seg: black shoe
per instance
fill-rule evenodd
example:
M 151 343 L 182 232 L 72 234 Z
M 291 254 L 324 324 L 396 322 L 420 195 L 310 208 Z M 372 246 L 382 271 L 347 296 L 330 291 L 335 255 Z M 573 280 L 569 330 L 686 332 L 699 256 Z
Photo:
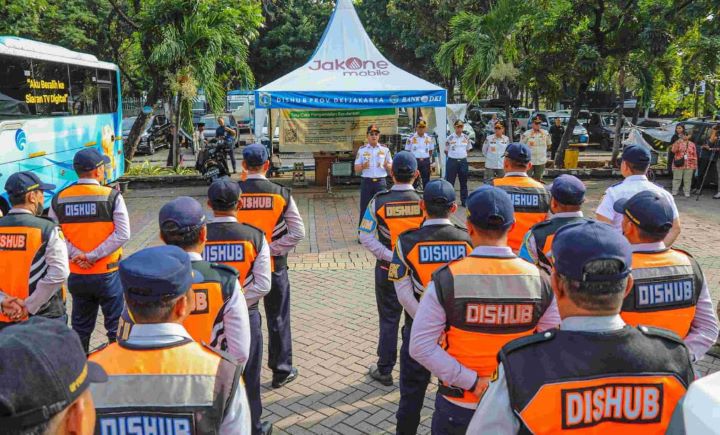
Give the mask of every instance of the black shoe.
M 384 375 L 380 373 L 378 368 L 376 364 L 371 364 L 369 367 L 369 375 L 375 380 L 386 386 L 393 386 L 393 378 L 391 374 Z
M 265 421 L 261 423 L 261 434 L 264 435 L 271 435 L 273 431 L 273 424 L 267 421 Z
M 278 376 L 274 374 L 272 382 L 272 387 L 276 389 L 280 388 L 293 381 L 298 377 L 298 372 L 297 368 L 293 367 L 288 375 L 282 375 Z

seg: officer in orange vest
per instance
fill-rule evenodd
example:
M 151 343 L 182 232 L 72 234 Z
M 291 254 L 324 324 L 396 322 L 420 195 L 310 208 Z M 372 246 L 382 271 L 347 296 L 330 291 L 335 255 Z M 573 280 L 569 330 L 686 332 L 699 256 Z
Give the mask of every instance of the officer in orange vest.
M 0 305 L 2 310 L 0 314 L 0 330 L 10 324 L 26 319 L 28 315 L 67 319 L 61 288 L 69 273 L 67 253 L 61 230 L 52 221 L 39 217 L 43 213 L 44 199 L 44 191 L 52 191 L 55 185 L 43 183 L 36 174 L 29 172 L 18 172 L 9 177 L 5 185 L 12 207 L 7 216 L 0 219 Z
M 204 255 L 206 260 L 220 262 L 239 270 L 239 278 L 242 283 L 249 313 L 249 327 L 250 343 L 249 358 L 245 365 L 244 376 L 250 405 L 253 434 L 266 434 L 272 432 L 272 423 L 259 421 L 262 413 L 261 390 L 261 373 L 263 346 L 262 321 L 257 302 L 271 291 L 271 268 L 270 251 L 262 230 L 248 224 L 238 222 L 236 215 L 240 207 L 240 186 L 235 182 L 227 178 L 215 181 L 208 190 L 208 204 L 213 211 L 214 219 L 208 224 L 207 241 Z
M 510 143 L 506 149 L 504 164 L 505 177 L 491 180 L 491 184 L 506 191 L 511 197 L 515 212 L 515 224 L 508 237 L 508 244 L 515 253 L 519 251 L 525 235 L 532 226 L 547 219 L 547 215 L 549 210 L 550 196 L 542 183 L 528 176 L 527 172 L 532 168 L 530 148 L 526 144 L 516 143 Z
M 419 175 L 416 158 L 409 151 L 401 151 L 394 157 L 392 165 L 392 176 L 394 184 L 391 189 L 377 193 L 369 203 L 359 227 L 360 241 L 377 259 L 375 267 L 375 291 L 379 317 L 378 362 L 369 366 L 369 373 L 371 377 L 384 385 L 389 386 L 393 384 L 392 371 L 397 359 L 397 343 L 399 325 L 402 309 L 391 281 L 388 280 L 388 270 L 393 257 L 393 252 L 398 236 L 406 230 L 419 228 L 424 218 L 423 212 L 420 207 L 420 195 L 413 187 L 413 183 Z
M 518 255 L 521 258 L 536 265 L 549 274 L 552 268 L 550 248 L 556 231 L 561 227 L 567 224 L 585 219 L 581 210 L 585 197 L 586 188 L 582 181 L 571 175 L 563 174 L 555 179 L 550 189 L 551 194 L 550 209 L 552 213 L 548 220 L 535 224 L 524 237 L 522 246 Z
M 521 433 L 547 434 L 566 433 L 582 433 L 653 434 L 664 433 L 676 405 L 695 377 L 688 349 L 677 335 L 664 329 L 642 326 L 635 328 L 627 325 L 619 315 L 624 297 L 632 290 L 633 282 L 631 275 L 632 253 L 629 243 L 609 225 L 595 221 L 585 221 L 566 225 L 557 232 L 552 245 L 554 268 L 551 280 L 562 322 L 559 329 L 514 340 L 503 347 L 498 356 L 499 364 L 471 422 L 468 433 L 514 434 Z
M 416 434 L 426 391 L 430 379 L 430 372 L 409 356 L 410 335 L 414 317 L 424 290 L 430 281 L 431 275 L 436 269 L 452 260 L 466 256 L 472 250 L 471 241 L 466 230 L 452 223 L 450 217 L 457 209 L 454 186 L 444 179 L 432 180 L 426 185 L 420 205 L 427 217 L 420 228 L 408 230 L 400 235 L 396 243 L 393 258 L 388 274 L 389 280 L 393 281 L 398 300 L 405 309 L 405 324 L 402 329 L 402 337 L 403 341 L 400 352 L 400 401 L 396 416 L 398 434 Z
M 268 364 L 273 372 L 272 387 L 279 388 L 296 379 L 299 371 L 292 364 L 292 342 L 290 316 L 290 286 L 287 267 L 287 256 L 304 237 L 305 231 L 303 220 L 289 189 L 268 180 L 265 176 L 269 168 L 267 149 L 263 145 L 253 144 L 243 148 L 243 167 L 248 174 L 247 179 L 239 183 L 242 192 L 240 201 L 241 205 L 237 212 L 238 221 L 249 224 L 263 230 L 272 258 L 271 290 L 264 300 L 268 333 Z
M 531 335 L 535 331 L 554 327 L 560 322 L 554 310 L 548 310 L 554 300 L 547 277 L 536 267 L 516 257 L 507 245 L 507 239 L 514 222 L 513 207 L 510 195 L 498 188 L 485 185 L 472 192 L 467 201 L 467 228 L 474 247 L 469 256 L 451 262 L 434 272 L 420 302 L 414 321 L 410 339 L 410 356 L 425 367 L 440 380 L 432 423 L 432 433 L 437 434 L 465 433 L 482 391 L 496 366 L 495 357 L 501 347 L 515 338 Z
M 136 433 L 235 434 L 250 434 L 250 415 L 244 384 L 241 378 L 242 367 L 232 361 L 232 357 L 193 340 L 183 324 L 197 307 L 192 285 L 204 281 L 203 276 L 192 268 L 190 256 L 177 246 L 159 246 L 140 250 L 120 263 L 120 275 L 128 308 L 136 321 L 127 340 L 114 343 L 91 355 L 90 360 L 100 365 L 109 375 L 108 383 L 91 387 L 97 413 L 96 433 L 111 434 L 125 433 L 130 426 Z
M 717 317 L 703 272 L 695 259 L 687 253 L 678 249 L 665 247 L 664 241 L 673 225 L 674 212 L 671 204 L 665 196 L 652 191 L 643 191 L 627 199 L 618 200 L 614 206 L 615 211 L 623 215 L 622 231 L 631 244 L 633 252 L 632 273 L 635 281 L 630 293 L 624 300 L 621 315 L 624 321 L 632 325 L 644 324 L 671 330 L 682 338 L 690 350 L 694 361 L 701 359 L 716 340 L 719 331 Z
M 123 246 L 130 238 L 129 216 L 124 200 L 118 191 L 102 185 L 105 175 L 105 166 L 111 160 L 93 148 L 86 148 L 76 153 L 72 164 L 79 177 L 77 182 L 60 191 L 53 199 L 49 216 L 60 224 L 66 239 L 69 257 L 71 261 L 68 288 L 73 297 L 72 328 L 78 333 L 87 351 L 96 322 L 98 307 L 102 309 L 108 341 L 115 342 L 118 323 L 123 309 L 122 289 L 117 272 Z

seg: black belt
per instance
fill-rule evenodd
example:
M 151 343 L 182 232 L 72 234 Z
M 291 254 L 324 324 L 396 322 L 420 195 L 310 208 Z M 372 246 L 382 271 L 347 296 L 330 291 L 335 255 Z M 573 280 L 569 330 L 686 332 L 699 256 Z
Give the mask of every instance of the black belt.
M 416 160 L 420 161 L 424 161 L 429 159 L 429 157 L 427 158 L 417 158 L 416 156 Z
M 467 158 L 468 157 L 462 158 L 456 158 L 448 157 L 448 159 L 453 160 L 466 160 Z
M 363 177 L 363 180 L 367 180 L 373 182 L 379 182 L 384 180 L 386 178 L 377 178 Z
M 464 396 L 465 390 L 461 388 L 457 387 L 449 386 L 439 383 L 437 391 L 441 395 L 454 398 L 463 398 Z

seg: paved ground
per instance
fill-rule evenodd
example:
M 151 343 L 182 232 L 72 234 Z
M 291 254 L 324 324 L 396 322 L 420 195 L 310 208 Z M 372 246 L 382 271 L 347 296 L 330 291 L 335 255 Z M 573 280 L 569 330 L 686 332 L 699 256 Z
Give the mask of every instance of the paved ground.
M 373 259 L 356 242 L 356 233 L 358 193 L 353 190 L 337 190 L 331 196 L 319 190 L 298 189 L 295 197 L 306 224 L 307 236 L 290 257 L 295 365 L 300 369 L 300 379 L 279 390 L 271 390 L 269 370 L 263 373 L 264 418 L 273 422 L 279 433 L 338 433 L 345 434 L 394 432 L 394 416 L 399 398 L 397 383 L 392 387 L 384 387 L 370 380 L 366 374 L 368 365 L 375 360 L 377 321 L 373 284 Z M 714 302 L 720 297 L 720 253 L 716 250 L 720 243 L 720 201 L 712 201 L 707 194 L 701 201 L 678 199 L 684 229 L 678 244 L 698 258 L 708 278 Z M 145 246 L 158 244 L 157 213 L 162 204 L 178 195 L 191 195 L 204 202 L 205 188 L 167 188 L 131 191 L 125 196 L 131 213 L 133 237 L 125 252 L 129 254 Z M 614 181 L 588 181 L 589 199 L 584 209 L 591 211 L 595 209 L 606 186 Z M 434 386 L 426 397 L 420 432 L 428 434 L 434 396 Z M 720 370 L 720 360 L 708 356 L 696 367 L 702 374 Z M 99 323 L 92 345 L 102 344 L 102 328 Z

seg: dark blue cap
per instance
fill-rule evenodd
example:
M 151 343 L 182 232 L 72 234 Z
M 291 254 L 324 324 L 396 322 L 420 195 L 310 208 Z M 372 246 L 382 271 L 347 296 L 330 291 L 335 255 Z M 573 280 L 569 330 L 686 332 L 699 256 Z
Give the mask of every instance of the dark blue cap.
M 555 178 L 550 189 L 552 197 L 556 199 L 560 203 L 564 205 L 581 205 L 584 201 L 586 190 L 584 183 L 576 177 L 568 174 L 564 174 Z
M 417 169 L 417 163 L 416 159 L 412 153 L 408 151 L 402 151 L 397 153 L 393 159 L 392 166 L 392 170 L 394 174 L 410 175 L 414 174 Z
M 107 374 L 98 364 L 88 361 L 78 335 L 61 321 L 40 316 L 33 316 L 26 321 L 8 326 L 0 335 L 0 418 L 0 425 L 3 433 L 23 433 L 28 429 L 50 421 L 54 416 L 68 407 L 85 392 L 91 383 L 107 382 Z
M 221 178 L 212 183 L 208 190 L 208 196 L 209 200 L 213 206 L 218 206 L 224 209 L 226 207 L 231 206 L 237 203 L 242 192 L 238 183 L 228 178 Z
M 268 153 L 266 148 L 264 145 L 256 144 L 250 144 L 243 149 L 243 158 L 248 166 L 254 167 L 263 165 L 268 159 Z
M 514 215 L 514 209 L 511 198 L 508 193 L 501 189 L 490 185 L 483 185 L 472 192 L 468 198 L 466 204 L 466 211 L 468 220 L 473 224 L 479 228 L 496 230 L 509 228 L 515 222 Z
M 572 280 L 584 282 L 618 281 L 630 274 L 632 262 L 632 249 L 626 238 L 611 225 L 593 220 L 588 220 L 566 225 L 556 232 L 552 245 L 552 252 L 555 270 L 560 274 Z M 619 260 L 623 266 L 620 273 L 612 275 L 591 275 L 585 272 L 585 267 L 588 263 L 597 260 Z
M 656 192 L 650 191 L 641 191 L 630 198 L 617 200 L 613 206 L 615 211 L 626 216 L 629 220 L 642 229 L 647 232 L 660 235 L 668 233 L 672 226 L 674 218 L 673 208 L 668 199 Z
M 177 225 L 178 229 L 186 229 L 191 230 L 204 224 L 206 220 L 205 214 L 202 207 L 198 201 L 193 198 L 185 196 L 181 196 L 165 204 L 161 209 L 159 213 L 159 223 L 161 227 L 167 223 L 171 222 Z
M 55 189 L 56 185 L 41 182 L 40 178 L 35 173 L 28 171 L 22 171 L 11 175 L 6 181 L 5 188 L 9 195 L 13 196 L 20 195 L 37 190 L 47 191 Z
M 437 179 L 429 182 L 425 187 L 423 193 L 423 200 L 427 203 L 443 204 L 449 206 L 455 202 L 456 198 L 454 187 L 447 181 L 443 179 Z
M 641 145 L 629 145 L 624 148 L 622 155 L 622 160 L 633 164 L 642 165 L 648 165 L 651 160 L 651 154 L 649 149 Z
M 510 159 L 519 163 L 526 163 L 530 162 L 531 158 L 531 152 L 530 148 L 526 145 L 521 143 L 512 143 L 507 146 L 504 156 Z
M 73 160 L 73 166 L 76 171 L 83 172 L 91 171 L 105 164 L 111 163 L 109 157 L 102 154 L 95 148 L 85 148 L 76 153 Z
M 177 298 L 187 293 L 193 283 L 203 282 L 202 274 L 192 269 L 190 258 L 187 253 L 177 246 L 165 245 L 146 248 L 134 254 L 119 263 L 119 271 L 126 298 L 141 302 L 152 302 Z

